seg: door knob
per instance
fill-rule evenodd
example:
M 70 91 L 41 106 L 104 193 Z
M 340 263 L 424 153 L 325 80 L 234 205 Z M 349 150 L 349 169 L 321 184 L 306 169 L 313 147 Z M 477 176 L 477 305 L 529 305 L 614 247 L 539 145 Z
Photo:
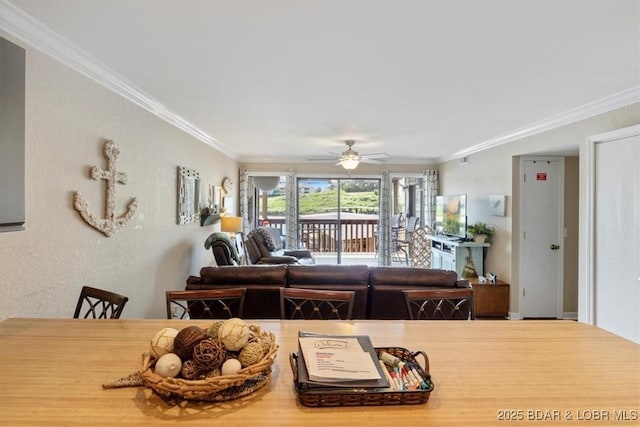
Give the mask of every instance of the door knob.
M 550 247 L 551 250 L 557 250 L 561 247 L 559 245 L 553 244 Z

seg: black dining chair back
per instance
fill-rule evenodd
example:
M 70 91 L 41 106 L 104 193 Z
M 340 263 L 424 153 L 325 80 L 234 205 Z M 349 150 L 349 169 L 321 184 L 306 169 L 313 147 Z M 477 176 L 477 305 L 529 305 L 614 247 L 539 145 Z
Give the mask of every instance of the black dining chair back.
M 183 291 L 166 291 L 166 310 L 168 319 L 176 318 L 181 319 L 225 319 L 235 317 L 242 317 L 243 311 L 246 288 L 232 288 L 229 289 L 187 290 Z
M 355 291 L 345 291 L 323 290 L 296 288 L 280 288 L 280 297 L 281 319 L 329 320 L 333 319 L 342 320 L 348 320 L 352 319 L 352 315 L 355 295 Z
M 407 290 L 403 291 L 410 320 L 462 320 L 475 319 L 475 315 L 473 307 L 473 289 L 469 288 L 457 288 L 453 289 L 441 289 Z
M 118 319 L 120 316 L 128 300 L 128 297 L 109 291 L 87 286 L 83 286 L 78 300 L 76 306 L 73 318 L 112 319 Z

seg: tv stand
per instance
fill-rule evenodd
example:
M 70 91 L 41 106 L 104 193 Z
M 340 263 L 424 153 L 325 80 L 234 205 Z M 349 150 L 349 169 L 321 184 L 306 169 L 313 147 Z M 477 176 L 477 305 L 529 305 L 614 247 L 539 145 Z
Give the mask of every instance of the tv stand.
M 458 277 L 462 277 L 469 258 L 473 265 L 478 276 L 484 275 L 483 263 L 484 259 L 483 252 L 485 247 L 490 247 L 490 243 L 476 243 L 472 241 L 462 241 L 458 238 L 441 235 L 429 235 L 428 237 L 431 241 L 431 268 L 456 271 Z

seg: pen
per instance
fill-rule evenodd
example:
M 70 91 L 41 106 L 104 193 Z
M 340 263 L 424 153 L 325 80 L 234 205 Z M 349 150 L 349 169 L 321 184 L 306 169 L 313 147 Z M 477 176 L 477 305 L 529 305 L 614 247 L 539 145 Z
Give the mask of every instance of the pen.
M 423 378 L 417 371 L 414 366 L 411 366 L 412 373 L 420 380 L 420 384 L 422 389 L 424 390 L 428 389 L 427 383 L 425 382 Z
M 400 371 L 397 365 L 394 368 L 394 372 L 398 382 L 400 386 L 399 390 L 405 390 L 404 384 L 402 380 Z
M 384 373 L 385 377 L 389 383 L 392 390 L 395 390 L 395 384 L 388 371 L 387 368 L 382 360 L 379 360 L 379 362 L 381 366 Z

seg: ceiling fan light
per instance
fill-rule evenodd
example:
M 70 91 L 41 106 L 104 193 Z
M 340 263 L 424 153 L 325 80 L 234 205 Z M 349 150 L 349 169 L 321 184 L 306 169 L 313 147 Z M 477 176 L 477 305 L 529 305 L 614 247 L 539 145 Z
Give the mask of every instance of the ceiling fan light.
M 340 161 L 340 165 L 345 169 L 348 170 L 352 170 L 356 168 L 359 164 L 359 160 L 355 158 L 345 158 Z

